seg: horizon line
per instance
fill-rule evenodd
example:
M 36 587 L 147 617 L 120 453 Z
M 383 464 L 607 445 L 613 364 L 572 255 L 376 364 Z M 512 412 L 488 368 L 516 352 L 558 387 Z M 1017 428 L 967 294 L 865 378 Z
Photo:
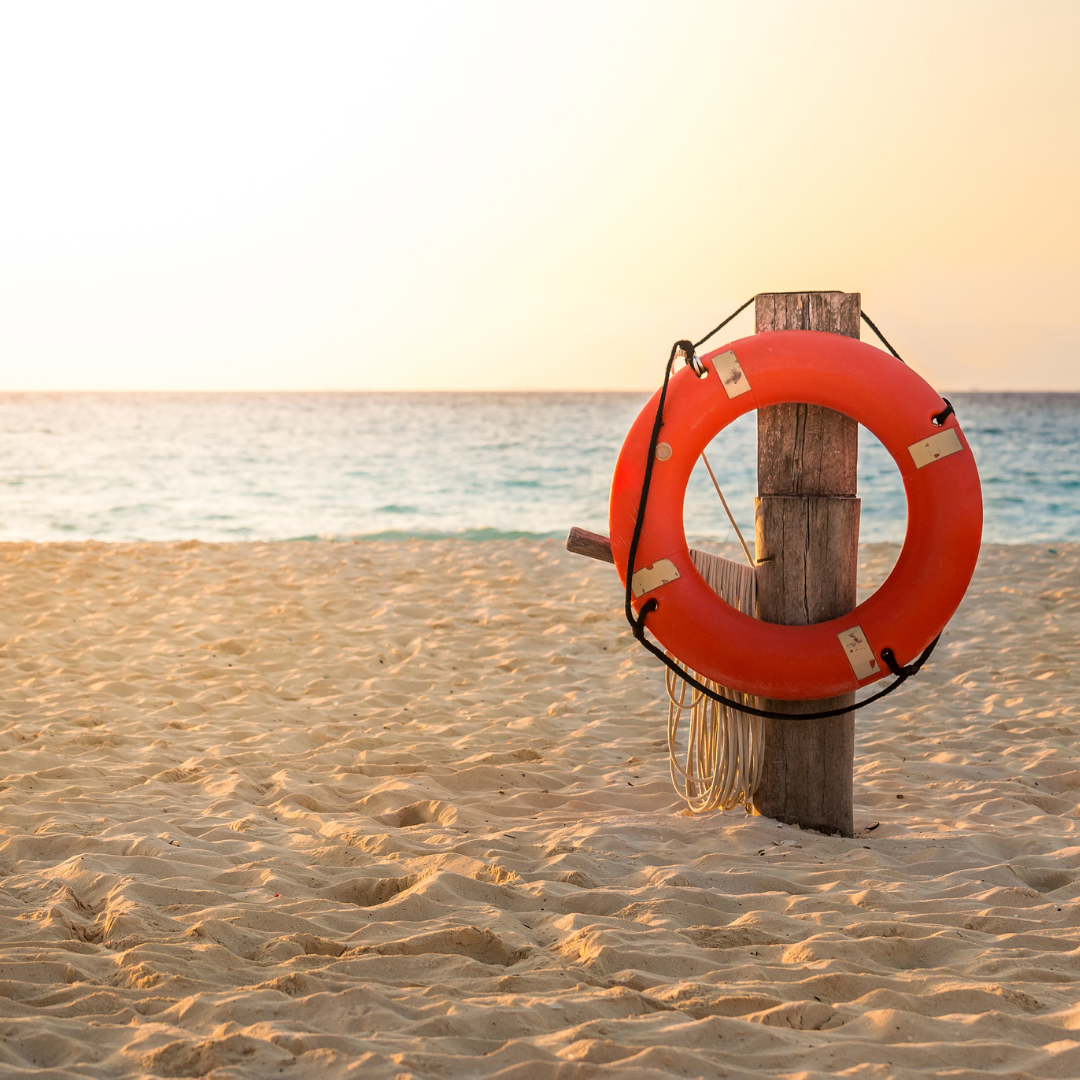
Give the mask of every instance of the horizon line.
M 270 387 L 228 388 L 42 388 L 0 389 L 0 396 L 85 394 L 146 395 L 238 395 L 246 394 L 309 395 L 330 394 L 344 395 L 353 394 L 415 395 L 426 394 L 651 394 L 657 392 L 659 386 L 636 388 L 505 388 L 495 387 L 461 388 L 277 388 Z M 944 394 L 1007 394 L 1022 395 L 1045 394 L 1080 394 L 1080 388 L 1024 389 L 969 388 L 948 388 L 936 392 Z

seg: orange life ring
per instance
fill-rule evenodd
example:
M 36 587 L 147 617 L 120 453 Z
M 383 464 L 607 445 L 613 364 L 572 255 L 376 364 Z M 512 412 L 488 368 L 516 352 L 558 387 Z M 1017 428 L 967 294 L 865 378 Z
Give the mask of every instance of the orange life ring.
M 946 408 L 945 402 L 923 379 L 900 361 L 857 339 L 813 331 L 774 331 L 737 340 L 701 357 L 707 375 L 699 379 L 689 366 L 671 376 L 633 578 L 632 601 L 636 611 L 651 597 L 658 601 L 646 624 L 655 638 L 679 660 L 710 680 L 746 693 L 775 699 L 806 700 L 832 697 L 872 683 L 889 673 L 881 652 L 888 647 L 901 665 L 910 663 L 940 633 L 960 603 L 974 570 L 980 548 L 982 519 L 981 488 L 974 458 L 954 414 L 935 427 L 934 418 Z M 851 416 L 879 438 L 901 470 L 908 510 L 906 537 L 897 563 L 882 587 L 847 616 L 808 626 L 772 625 L 736 611 L 711 590 L 691 560 L 683 526 L 683 505 L 687 483 L 698 458 L 714 436 L 738 416 L 762 407 L 795 401 L 824 406 Z M 612 483 L 609 516 L 612 551 L 624 587 L 652 429 L 659 401 L 659 390 L 638 416 L 621 448 Z

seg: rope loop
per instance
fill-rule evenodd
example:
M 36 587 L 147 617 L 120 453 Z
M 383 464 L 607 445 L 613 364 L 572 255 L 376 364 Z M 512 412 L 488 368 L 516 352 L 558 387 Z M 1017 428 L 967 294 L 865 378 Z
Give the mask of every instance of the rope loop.
M 905 678 L 911 673 L 908 668 L 900 666 L 896 660 L 893 651 L 890 647 L 886 647 L 881 650 L 881 658 L 885 663 L 892 674 L 897 677 Z
M 940 427 L 950 415 L 955 415 L 955 410 L 949 399 L 943 397 L 942 400 L 946 403 L 946 408 L 940 412 L 933 415 L 931 418 L 933 424 Z
M 644 642 L 645 624 L 645 617 L 660 606 L 655 598 L 650 598 L 642 607 L 636 619 L 632 621 L 633 634 L 638 640 Z
M 917 674 L 936 646 L 941 637 L 940 633 L 924 651 L 917 660 L 906 666 L 900 666 L 891 647 L 886 647 L 881 650 L 881 657 L 893 675 L 901 681 L 905 680 L 911 676 Z
M 691 367 L 697 377 L 700 378 L 704 377 L 707 373 L 703 364 L 696 354 L 694 343 L 688 340 L 681 340 L 675 343 L 676 357 L 681 356 L 687 366 Z

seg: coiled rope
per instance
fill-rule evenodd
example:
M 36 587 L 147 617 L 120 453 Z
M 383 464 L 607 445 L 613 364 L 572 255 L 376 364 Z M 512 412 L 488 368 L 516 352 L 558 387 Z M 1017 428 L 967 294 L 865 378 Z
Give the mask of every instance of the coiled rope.
M 669 768 L 674 788 L 692 813 L 698 814 L 717 809 L 726 810 L 741 805 L 749 811 L 762 774 L 764 742 L 762 720 L 695 689 L 670 667 L 666 674 L 666 687 L 669 700 L 668 715 Z M 708 584 L 723 600 L 740 611 L 752 615 L 756 612 L 756 575 L 752 567 L 693 549 L 692 560 Z M 749 705 L 754 699 L 708 680 L 704 683 L 715 693 Z M 679 747 L 680 727 L 684 714 L 688 714 L 685 755 Z M 677 660 L 678 669 L 694 674 Z M 685 768 L 678 763 L 684 756 Z

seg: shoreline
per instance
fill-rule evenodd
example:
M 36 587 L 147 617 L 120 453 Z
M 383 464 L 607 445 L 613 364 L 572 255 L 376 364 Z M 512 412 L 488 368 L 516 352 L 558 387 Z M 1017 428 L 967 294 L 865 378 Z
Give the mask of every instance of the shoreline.
M 485 529 L 470 530 L 465 534 L 430 534 L 388 533 L 366 534 L 342 538 L 330 536 L 304 536 L 274 539 L 257 538 L 238 540 L 206 540 L 195 536 L 156 540 L 137 539 L 129 540 L 111 540 L 92 537 L 66 540 L 0 540 L 0 550 L 10 547 L 99 545 L 108 546 L 164 546 L 187 545 L 224 547 L 243 545 L 289 545 L 305 543 L 326 545 L 428 543 L 458 542 L 469 545 L 493 543 L 528 543 L 557 542 L 561 547 L 566 532 L 546 533 L 512 532 L 507 534 L 490 529 L 491 535 L 472 535 L 490 532 Z M 1080 545 L 1080 540 L 1065 539 L 1027 540 L 1006 542 L 984 540 L 982 548 L 1063 547 Z M 687 537 L 689 545 L 711 551 L 727 549 L 742 552 L 736 540 L 720 540 L 710 537 Z M 901 546 L 903 541 L 859 541 L 859 549 L 874 546 Z M 747 542 L 753 547 L 753 537 L 747 537 Z

